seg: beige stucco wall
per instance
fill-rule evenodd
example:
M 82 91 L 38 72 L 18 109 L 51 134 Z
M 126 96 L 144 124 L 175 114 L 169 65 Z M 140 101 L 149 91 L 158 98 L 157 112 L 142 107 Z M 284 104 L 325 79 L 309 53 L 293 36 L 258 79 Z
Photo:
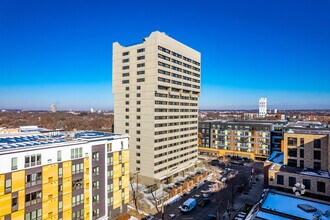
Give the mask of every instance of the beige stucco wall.
M 172 175 L 188 167 L 194 166 L 197 159 L 197 148 L 198 142 L 197 138 L 198 106 L 190 106 L 190 104 L 197 104 L 198 100 L 186 100 L 171 98 L 154 97 L 156 92 L 169 95 L 185 95 L 198 98 L 199 96 L 200 89 L 158 81 L 158 77 L 188 83 L 192 85 L 200 86 L 200 83 L 177 78 L 158 73 L 158 69 L 162 69 L 177 74 L 200 80 L 200 77 L 191 76 L 176 70 L 163 68 L 158 65 L 158 61 L 191 71 L 194 71 L 169 61 L 159 58 L 157 54 L 162 54 L 174 59 L 187 63 L 189 63 L 172 55 L 161 51 L 157 48 L 160 46 L 194 60 L 200 62 L 200 53 L 164 34 L 160 32 L 153 32 L 149 37 L 145 38 L 143 43 L 138 44 L 126 47 L 121 45 L 117 42 L 113 44 L 113 72 L 112 76 L 113 80 L 112 91 L 114 95 L 114 129 L 116 133 L 128 133 L 130 137 L 129 147 L 130 151 L 130 171 L 134 172 L 140 167 L 140 175 L 146 177 L 147 183 L 151 179 L 162 179 Z M 158 85 L 176 88 L 190 90 L 191 94 L 186 94 L 158 89 Z M 155 100 L 169 102 L 184 102 L 189 103 L 189 106 L 175 105 L 161 105 L 155 104 Z M 190 112 L 155 112 L 155 108 L 180 109 L 188 109 Z M 197 140 L 187 143 L 181 143 L 178 145 L 159 150 L 154 149 L 158 147 L 186 141 L 194 138 Z M 178 119 L 174 119 L 154 120 L 158 116 L 179 116 Z M 180 162 L 196 155 L 196 158 L 189 160 L 174 167 L 168 168 L 172 164 Z M 155 139 L 170 138 L 175 136 L 180 137 L 169 140 L 163 142 L 155 143 Z M 180 157 L 156 166 L 155 163 L 175 157 L 175 155 Z M 176 129 L 180 131 L 158 135 L 155 135 L 155 132 L 169 131 Z M 163 127 L 154 127 L 160 123 L 165 123 L 169 126 Z M 161 157 L 155 158 L 155 154 L 167 153 L 167 155 Z M 146 74 L 140 75 L 136 74 L 139 70 L 144 70 Z M 155 174 L 154 171 L 166 167 L 165 170 Z M 146 50 L 141 53 L 136 53 L 139 48 L 143 48 Z M 137 60 L 137 56 L 145 56 L 145 60 Z M 146 82 L 137 82 L 137 78 L 144 78 Z M 137 63 L 145 63 L 144 67 L 137 67 Z M 190 134 L 197 133 L 193 136 L 183 137 L 182 135 Z M 123 77 L 121 73 L 129 73 L 129 77 Z M 128 65 L 130 70 L 123 70 L 122 67 Z M 128 57 L 130 62 L 125 63 L 121 62 Z M 187 115 L 195 117 L 193 118 L 179 118 Z M 179 122 L 179 125 L 173 126 L 167 124 Z M 122 80 L 129 80 L 129 84 L 123 84 Z M 123 52 L 129 52 L 129 56 L 123 56 Z M 181 125 L 180 122 L 187 122 L 192 124 Z M 179 130 L 186 128 L 190 129 L 186 131 Z M 137 86 L 141 86 L 141 90 L 137 90 Z M 141 93 L 141 97 L 137 97 L 137 93 Z M 139 106 L 136 101 L 141 101 Z M 127 107 L 130 112 L 125 112 Z M 139 107 L 141 112 L 136 112 Z M 129 86 L 129 92 L 125 89 Z M 126 98 L 126 94 L 129 94 L 129 98 Z M 192 94 L 194 90 L 197 94 Z M 137 119 L 138 115 L 142 119 Z M 136 127 L 139 122 L 140 127 Z M 136 141 L 138 137 L 141 141 Z M 183 148 L 193 145 L 193 147 Z M 138 152 L 141 156 L 136 156 Z M 179 156 L 186 153 L 187 155 Z M 125 118 L 129 115 L 129 119 Z M 136 148 L 140 145 L 140 149 Z M 135 162 L 140 161 L 140 164 Z M 194 112 L 190 111 L 192 108 Z

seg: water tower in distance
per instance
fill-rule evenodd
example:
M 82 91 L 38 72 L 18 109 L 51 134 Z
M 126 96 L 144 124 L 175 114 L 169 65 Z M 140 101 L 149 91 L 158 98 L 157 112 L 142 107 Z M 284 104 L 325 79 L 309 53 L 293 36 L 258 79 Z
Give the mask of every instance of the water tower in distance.
M 54 104 L 52 104 L 50 108 L 50 112 L 56 113 L 57 111 L 57 106 Z

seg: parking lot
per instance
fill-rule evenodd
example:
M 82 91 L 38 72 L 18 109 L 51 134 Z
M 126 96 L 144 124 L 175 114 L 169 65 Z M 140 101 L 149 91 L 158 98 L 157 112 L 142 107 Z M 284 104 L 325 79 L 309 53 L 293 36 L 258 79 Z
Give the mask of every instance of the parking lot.
M 242 193 L 247 194 L 251 189 L 250 184 L 252 167 L 256 164 L 245 164 L 219 163 L 217 164 L 208 165 L 214 174 L 212 178 L 199 188 L 191 190 L 190 194 L 182 196 L 182 199 L 166 207 L 165 208 L 165 219 L 187 219 L 197 220 L 206 219 L 208 214 L 215 214 L 219 213 L 219 216 L 225 215 L 223 216 L 231 215 L 231 212 L 225 210 L 230 210 L 234 208 L 236 210 L 245 204 L 239 203 L 235 206 L 235 198 Z M 199 200 L 203 199 L 203 192 L 209 188 L 214 183 L 218 184 L 222 189 L 220 191 L 216 192 L 209 196 L 210 203 L 203 207 L 197 206 L 187 214 L 182 214 L 179 207 L 189 198 L 195 198 L 199 203 Z M 256 183 L 256 177 L 252 178 L 252 183 Z M 158 218 L 162 217 L 159 212 L 155 217 Z M 254 196 L 257 202 L 259 198 L 255 195 Z M 231 205 L 234 200 L 234 206 Z

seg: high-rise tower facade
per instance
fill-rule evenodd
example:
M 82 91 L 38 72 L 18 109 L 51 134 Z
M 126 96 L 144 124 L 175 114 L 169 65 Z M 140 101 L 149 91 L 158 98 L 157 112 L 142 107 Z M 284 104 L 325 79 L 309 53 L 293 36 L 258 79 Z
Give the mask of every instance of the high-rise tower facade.
M 198 98 L 200 94 L 201 54 L 197 51 L 177 41 L 163 33 L 156 31 L 146 38 L 139 44 L 125 47 L 116 42 L 113 45 L 113 78 L 114 110 L 114 130 L 118 133 L 128 133 L 130 137 L 129 141 L 130 157 L 130 172 L 139 172 L 143 183 L 151 184 L 160 181 L 171 181 L 173 177 L 180 175 L 195 165 L 197 158 L 198 132 Z
M 259 117 L 265 117 L 267 114 L 267 98 L 262 97 L 262 98 L 259 99 Z

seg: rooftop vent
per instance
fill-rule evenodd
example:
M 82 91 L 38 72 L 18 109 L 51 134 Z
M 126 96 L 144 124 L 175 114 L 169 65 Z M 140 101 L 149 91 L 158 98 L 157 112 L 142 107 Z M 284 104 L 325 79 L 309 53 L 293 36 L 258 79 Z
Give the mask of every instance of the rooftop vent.
M 318 210 L 316 208 L 308 204 L 298 204 L 297 207 L 305 211 L 306 212 L 315 212 Z

